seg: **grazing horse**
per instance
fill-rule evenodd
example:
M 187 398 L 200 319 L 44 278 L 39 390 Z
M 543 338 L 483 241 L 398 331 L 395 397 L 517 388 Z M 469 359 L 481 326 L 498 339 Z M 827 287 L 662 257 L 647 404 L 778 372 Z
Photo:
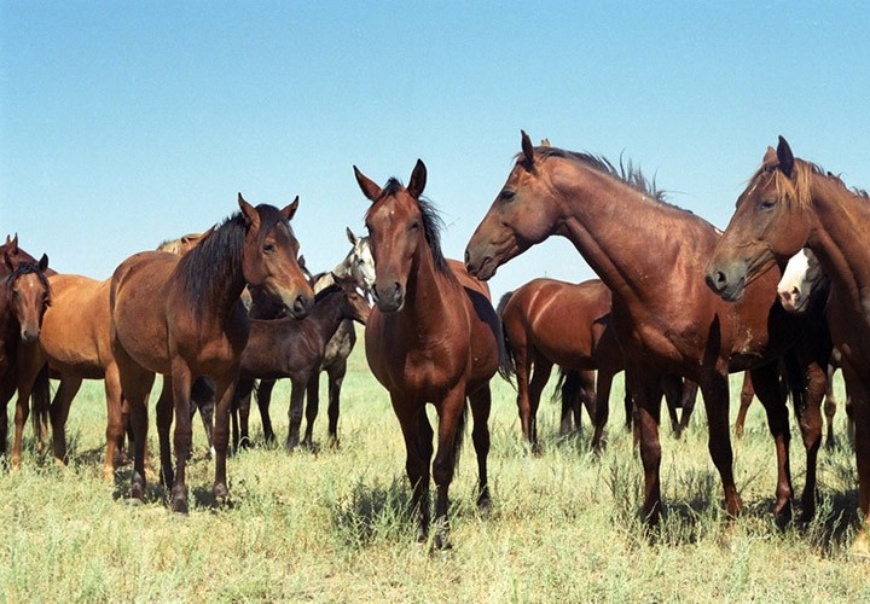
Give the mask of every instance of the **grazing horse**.
M 775 301 L 779 270 L 771 270 L 748 290 L 744 302 L 730 306 L 704 286 L 704 268 L 721 234 L 700 217 L 665 202 L 632 165 L 618 169 L 602 158 L 551 147 L 534 147 L 526 134 L 522 132 L 522 150 L 506 182 L 468 243 L 465 261 L 471 273 L 488 280 L 502 264 L 552 235 L 566 236 L 613 293 L 613 323 L 626 361 L 626 386 L 633 400 L 644 474 L 643 516 L 656 525 L 661 512 L 660 474 L 661 448 L 658 431 L 663 378 L 680 375 L 697 383 L 703 395 L 709 427 L 708 449 L 722 481 L 727 513 L 737 515 L 743 508 L 733 477 L 729 421 L 728 373 L 750 369 L 759 397 L 765 405 L 776 446 L 778 474 L 775 513 L 790 516 L 791 485 L 788 444 L 790 438 L 785 393 L 778 380 L 778 357 L 794 348 L 801 338 L 801 319 L 786 314 Z M 803 425 L 809 466 L 813 468 L 820 435 L 818 387 L 814 385 Z M 815 476 L 809 471 L 804 496 L 805 514 L 814 504 Z M 809 359 L 801 364 L 816 378 L 824 378 L 824 371 Z
M 616 339 L 611 321 L 611 292 L 599 279 L 573 284 L 551 279 L 540 278 L 530 281 L 501 299 L 498 305 L 508 362 L 501 368 L 504 375 L 516 374 L 517 380 L 517 402 L 523 433 L 533 447 L 538 447 L 536 417 L 541 395 L 555 363 L 565 369 L 582 370 L 598 369 L 597 390 L 589 384 L 583 384 L 583 375 L 578 376 L 584 401 L 595 426 L 593 447 L 600 448 L 609 412 L 609 395 L 613 376 L 624 369 L 623 353 Z M 669 389 L 668 406 L 675 432 L 678 437 L 688 421 L 691 411 L 683 413 L 683 422 L 677 419 L 676 408 L 680 403 L 680 393 Z M 631 398 L 626 396 L 626 427 L 631 428 Z
M 366 358 L 374 376 L 387 389 L 406 444 L 406 471 L 413 490 L 413 504 L 417 514 L 417 541 L 426 540 L 430 522 L 429 489 L 433 431 L 425 410 L 427 402 L 434 404 L 438 417 L 438 445 L 431 471 L 437 488 L 435 548 L 448 547 L 448 491 L 456 468 L 469 399 L 474 422 L 472 437 L 477 456 L 479 475 L 478 507 L 488 508 L 487 458 L 490 442 L 488 423 L 491 406 L 490 380 L 498 369 L 503 352 L 498 318 L 491 304 L 488 287 L 467 274 L 460 262 L 446 260 L 440 248 L 439 218 L 430 202 L 421 197 L 426 183 L 426 167 L 419 159 L 406 188 L 392 178 L 383 189 L 354 167 L 355 176 L 364 196 L 373 203 L 364 217 L 377 272 L 373 292 L 376 304 L 365 327 Z
M 219 499 L 227 496 L 226 461 L 230 404 L 238 376 L 241 355 L 248 338 L 248 320 L 240 298 L 246 283 L 262 287 L 269 295 L 282 301 L 294 317 L 303 318 L 309 310 L 314 296 L 297 263 L 299 245 L 288 223 L 298 207 L 298 198 L 282 210 L 266 205 L 252 206 L 239 195 L 240 211 L 223 222 L 218 228 L 183 257 L 159 251 L 138 253 L 124 261 L 114 272 L 111 285 L 112 347 L 119 370 L 122 389 L 129 403 L 136 446 L 131 496 L 141 499 L 145 490 L 144 449 L 147 436 L 147 399 L 157 372 L 171 382 L 175 416 L 174 445 L 177 466 L 173 475 L 169 446 L 169 433 L 173 410 L 165 400 L 158 401 L 157 418 L 160 440 L 162 475 L 165 485 L 171 485 L 171 508 L 178 512 L 187 512 L 186 463 L 190 453 L 191 433 L 189 410 L 191 387 L 196 378 L 207 375 L 214 382 L 217 405 L 214 445 L 216 450 L 214 496 Z
M 17 386 L 21 386 L 19 360 L 26 350 L 35 346 L 40 336 L 44 313 L 51 303 L 51 288 L 44 273 L 48 267 L 48 258 L 44 254 L 36 264 L 22 259 L 15 266 L 8 251 L 2 255 L 8 273 L 0 279 L 0 405 L 2 409 L 0 416 L 0 453 L 5 454 L 8 428 L 7 404 Z M 29 397 L 18 396 L 15 418 L 15 430 L 11 462 L 13 468 L 19 467 L 20 463 L 24 425 L 29 414 Z
M 706 278 L 711 289 L 728 301 L 739 301 L 767 269 L 779 262 L 784 262 L 803 248 L 811 249 L 831 283 L 826 315 L 834 345 L 840 351 L 843 374 L 852 402 L 855 425 L 855 447 L 859 484 L 859 506 L 862 514 L 861 527 L 852 547 L 854 554 L 870 556 L 868 525 L 870 521 L 870 198 L 865 191 L 849 190 L 839 178 L 806 161 L 795 158 L 787 141 L 780 136 L 776 150 L 769 148 L 759 168 L 738 199 L 735 212 L 707 267 Z
M 303 412 L 303 398 L 308 389 L 308 400 L 305 408 L 307 424 L 302 444 L 309 448 L 313 446 L 312 434 L 317 412 L 317 397 L 311 395 L 311 389 L 317 387 L 317 379 L 324 362 L 329 343 L 340 326 L 350 319 L 365 324 L 369 313 L 369 307 L 363 295 L 358 293 L 355 277 L 333 277 L 333 284 L 316 293 L 314 306 L 308 316 L 301 320 L 286 318 L 267 320 L 251 319 L 249 339 L 241 359 L 240 377 L 233 406 L 239 410 L 240 435 L 233 434 L 234 447 L 248 439 L 248 420 L 250 395 L 255 379 L 270 380 L 273 384 L 275 379 L 289 377 L 292 383 L 289 411 L 289 432 L 284 447 L 290 452 L 299 445 L 299 433 Z M 274 436 L 269 415 L 268 401 L 258 395 L 258 402 L 264 429 Z

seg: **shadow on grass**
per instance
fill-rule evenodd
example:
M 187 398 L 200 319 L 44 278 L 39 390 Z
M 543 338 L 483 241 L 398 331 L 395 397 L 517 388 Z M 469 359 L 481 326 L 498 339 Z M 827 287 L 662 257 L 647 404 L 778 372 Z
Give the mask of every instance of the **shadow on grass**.
M 349 492 L 329 506 L 333 525 L 344 545 L 353 549 L 366 548 L 381 539 L 397 540 L 410 533 L 412 526 L 412 516 L 410 491 L 405 485 L 405 480 L 394 477 L 389 485 L 385 486 L 378 483 L 370 485 L 359 479 L 353 486 Z

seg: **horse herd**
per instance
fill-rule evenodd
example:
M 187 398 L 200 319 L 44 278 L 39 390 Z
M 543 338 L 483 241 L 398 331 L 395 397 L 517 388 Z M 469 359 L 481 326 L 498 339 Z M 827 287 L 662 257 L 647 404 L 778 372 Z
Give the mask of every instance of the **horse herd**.
M 133 446 L 132 498 L 144 497 L 148 398 L 157 372 L 165 379 L 156 407 L 162 481 L 169 487 L 172 510 L 188 510 L 185 468 L 191 449 L 191 406 L 213 400 L 214 495 L 227 496 L 226 460 L 232 422 L 234 447 L 247 442 L 247 419 L 254 380 L 261 379 L 259 402 L 266 438 L 275 438 L 268 417 L 269 392 L 276 378 L 292 378 L 289 448 L 299 446 L 304 392 L 308 390 L 307 427 L 300 443 L 311 446 L 320 370 L 329 372 L 329 437 L 336 442 L 339 391 L 354 337 L 353 320 L 364 324 L 366 358 L 373 375 L 386 388 L 404 437 L 418 539 L 425 540 L 431 527 L 430 474 L 436 486 L 434 547 L 448 546 L 448 494 L 469 409 L 479 473 L 477 505 L 490 506 L 487 472 L 492 376 L 517 377 L 521 428 L 533 448 L 537 446 L 536 411 L 554 363 L 564 369 L 564 430 L 579 419 L 580 399 L 594 419 L 593 447 L 603 447 L 612 375 L 625 370 L 627 422 L 634 427 L 644 473 L 642 516 L 654 527 L 661 515 L 659 422 L 663 394 L 678 435 L 700 389 L 708 421 L 710 454 L 722 482 L 727 513 L 736 517 L 744 507 L 733 477 L 729 421 L 729 372 L 746 371 L 741 418 L 754 392 L 764 406 L 777 455 L 776 516 L 789 519 L 793 494 L 790 472 L 787 397 L 791 392 L 807 455 L 807 479 L 800 506 L 806 518 L 815 512 L 816 458 L 822 438 L 821 409 L 833 366 L 841 365 L 852 408 L 862 521 L 851 551 L 870 556 L 867 528 L 870 514 L 870 203 L 865 192 L 847 189 L 839 178 L 795 157 L 784 139 L 768 153 L 747 187 L 724 234 L 698 216 L 667 203 L 638 170 L 595 156 L 532 143 L 524 131 L 514 167 L 466 247 L 464 262 L 446 259 L 440 247 L 440 217 L 423 195 L 428 172 L 419 159 L 406 186 L 391 178 L 382 188 L 354 167 L 357 184 L 371 205 L 365 216 L 366 238 L 347 233 L 355 248 L 335 271 L 315 277 L 307 274 L 291 224 L 299 199 L 282 209 L 250 205 L 239 195 L 239 212 L 204 234 L 180 239 L 180 250 L 143 252 L 126 259 L 105 282 L 52 272 L 44 255 L 38 262 L 6 237 L 0 291 L 0 443 L 6 451 L 6 403 L 18 389 L 11 466 L 20 464 L 21 436 L 32 395 L 36 418 L 49 409 L 55 458 L 65 460 L 64 424 L 81 379 L 104 379 L 108 414 L 104 473 L 108 478 L 124 457 L 125 423 Z M 486 282 L 502 264 L 555 234 L 568 238 L 600 279 L 574 285 L 538 278 L 506 296 L 495 311 Z M 437 451 L 424 406 L 430 402 L 437 408 Z M 793 255 L 806 261 L 795 279 L 781 270 Z M 49 406 L 48 376 L 60 378 L 58 392 Z M 34 423 L 41 439 L 44 421 Z

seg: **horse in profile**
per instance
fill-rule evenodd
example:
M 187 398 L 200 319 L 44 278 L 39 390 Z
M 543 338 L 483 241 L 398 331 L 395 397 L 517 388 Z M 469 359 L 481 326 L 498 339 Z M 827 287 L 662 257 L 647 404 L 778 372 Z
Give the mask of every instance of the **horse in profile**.
M 240 359 L 249 334 L 248 318 L 240 299 L 245 283 L 259 286 L 287 306 L 291 315 L 302 319 L 310 310 L 313 294 L 297 263 L 299 244 L 289 224 L 298 206 L 298 198 L 282 210 L 266 205 L 252 206 L 239 195 L 240 211 L 223 222 L 219 227 L 183 257 L 159 251 L 138 253 L 124 261 L 113 273 L 110 296 L 112 349 L 119 368 L 122 390 L 130 405 L 131 421 L 135 437 L 135 455 L 131 496 L 141 499 L 145 490 L 144 449 L 147 436 L 147 399 L 157 372 L 170 380 L 175 417 L 174 444 L 177 465 L 173 474 L 169 452 L 169 431 L 174 411 L 165 401 L 158 401 L 157 420 L 160 439 L 162 475 L 165 484 L 171 485 L 171 507 L 176 512 L 188 511 L 185 471 L 191 445 L 190 408 L 191 387 L 196 377 L 207 376 L 213 381 L 217 403 L 214 433 L 215 459 L 214 496 L 219 499 L 227 496 L 226 461 L 230 404 L 238 377 Z
M 776 149 L 768 148 L 761 165 L 739 197 L 735 211 L 706 268 L 706 280 L 711 289 L 726 300 L 740 304 L 748 291 L 771 266 L 784 262 L 804 248 L 810 248 L 832 284 L 826 307 L 826 317 L 834 345 L 841 355 L 842 368 L 847 390 L 851 397 L 855 422 L 855 447 L 859 484 L 859 505 L 862 517 L 861 527 L 852 546 L 853 553 L 870 557 L 870 540 L 867 529 L 870 518 L 870 196 L 864 191 L 848 189 L 839 178 L 808 162 L 795 157 L 787 141 L 781 136 Z
M 788 315 L 775 301 L 779 270 L 771 270 L 751 288 L 742 304 L 728 305 L 704 286 L 704 268 L 720 237 L 716 228 L 692 213 L 669 204 L 631 164 L 618 168 L 603 158 L 552 147 L 535 147 L 523 132 L 521 150 L 507 180 L 466 246 L 466 264 L 472 274 L 489 280 L 500 265 L 554 234 L 568 238 L 613 294 L 613 325 L 625 355 L 627 388 L 634 401 L 634 417 L 640 440 L 640 455 L 644 472 L 643 516 L 654 525 L 661 514 L 659 421 L 663 379 L 678 375 L 697 383 L 703 395 L 709 427 L 708 448 L 723 485 L 727 513 L 737 515 L 743 506 L 734 481 L 729 421 L 728 372 L 749 370 L 766 411 L 776 447 L 778 474 L 775 511 L 779 517 L 790 517 L 792 489 L 789 462 L 789 426 L 785 392 L 779 381 L 778 357 L 802 353 L 801 367 L 811 379 L 809 404 L 798 405 L 808 458 L 808 471 L 803 500 L 805 514 L 814 510 L 815 462 L 821 432 L 819 406 L 824 387 L 824 371 L 809 345 L 802 346 L 802 319 Z M 794 384 L 801 380 L 790 372 Z
M 609 416 L 609 395 L 613 377 L 624 369 L 624 357 L 611 323 L 611 292 L 600 280 L 595 279 L 576 284 L 539 277 L 527 283 L 513 292 L 502 297 L 497 308 L 501 320 L 508 362 L 501 368 L 504 375 L 517 375 L 517 402 L 523 433 L 534 449 L 538 446 L 536 418 L 541 396 L 554 364 L 566 369 L 579 370 L 597 370 L 597 389 L 588 383 L 579 387 L 585 396 L 581 397 L 594 424 L 593 446 L 598 449 L 602 446 L 603 430 Z M 668 407 L 675 433 L 679 435 L 685 426 L 677 417 L 676 409 L 680 404 L 681 391 L 670 388 L 668 394 Z M 626 426 L 631 429 L 631 398 L 626 396 Z M 683 419 L 687 423 L 690 413 L 684 411 Z M 582 374 L 575 378 L 582 384 Z
M 472 437 L 477 457 L 479 476 L 477 506 L 487 508 L 490 500 L 487 476 L 487 457 L 490 445 L 488 422 L 491 406 L 490 378 L 497 372 L 502 353 L 499 321 L 491 303 L 488 287 L 466 273 L 460 262 L 446 260 L 440 248 L 439 218 L 430 202 L 421 197 L 426 183 L 426 167 L 418 159 L 407 188 L 392 178 L 383 189 L 354 167 L 355 176 L 364 196 L 373 203 L 364 217 L 377 272 L 373 289 L 375 304 L 365 328 L 366 359 L 374 375 L 388 391 L 406 443 L 406 470 L 413 492 L 413 504 L 417 514 L 417 540 L 426 540 L 430 524 L 429 491 L 433 430 L 426 413 L 426 403 L 433 403 L 438 415 L 438 445 L 431 471 L 437 488 L 435 515 L 437 526 L 434 543 L 435 548 L 448 547 L 448 491 L 454 475 L 469 401 L 474 421 Z
M 358 339 L 352 318 L 346 318 L 340 324 L 326 345 L 321 366 L 306 389 L 306 416 L 311 418 L 308 426 L 312 426 L 319 409 L 319 372 L 327 373 L 328 405 L 328 438 L 331 446 L 338 445 L 338 424 L 340 413 L 340 399 L 342 384 L 347 371 L 347 361 Z M 331 271 L 312 275 L 309 279 L 316 294 L 336 283 L 336 278 L 351 277 L 367 300 L 371 301 L 371 290 L 374 280 L 374 265 L 367 237 L 358 237 L 348 227 L 345 232 L 352 247 L 342 262 Z M 275 439 L 268 411 L 275 380 L 263 379 L 257 387 L 257 403 L 263 425 L 264 437 L 268 443 Z M 258 318 L 273 318 L 268 310 L 264 311 L 259 303 L 251 309 L 251 316 Z M 240 407 L 250 409 L 250 397 L 242 397 Z M 239 439 L 243 447 L 247 442 L 247 424 L 242 428 L 244 435 Z
M 8 273 L 0 279 L 0 405 L 2 409 L 0 416 L 0 452 L 5 454 L 8 428 L 7 405 L 15 390 L 20 384 L 19 358 L 30 348 L 36 345 L 40 336 L 44 313 L 51 303 L 51 289 L 45 273 L 48 267 L 48 258 L 44 254 L 36 264 L 19 258 L 14 265 L 8 250 L 3 255 L 3 261 Z M 30 412 L 29 397 L 18 397 L 16 408 L 15 430 L 11 462 L 13 469 L 20 466 L 23 435 L 23 429 Z
M 358 292 L 355 277 L 335 277 L 331 285 L 316 293 L 314 305 L 308 316 L 300 320 L 285 318 L 266 320 L 251 319 L 249 339 L 241 358 L 240 376 L 233 407 L 239 407 L 240 436 L 234 433 L 234 447 L 248 439 L 248 418 L 250 405 L 241 402 L 249 400 L 255 379 L 271 380 L 287 377 L 291 379 L 291 394 L 289 412 L 289 432 L 284 447 L 290 452 L 299 445 L 299 435 L 303 412 L 303 398 L 308 390 L 308 399 L 305 412 L 307 422 L 302 446 L 313 448 L 313 425 L 317 415 L 317 397 L 311 395 L 311 389 L 317 387 L 317 378 L 323 365 L 329 343 L 345 320 L 355 320 L 365 325 L 369 312 L 369 307 L 363 295 Z M 274 439 L 267 401 L 257 397 L 266 437 Z

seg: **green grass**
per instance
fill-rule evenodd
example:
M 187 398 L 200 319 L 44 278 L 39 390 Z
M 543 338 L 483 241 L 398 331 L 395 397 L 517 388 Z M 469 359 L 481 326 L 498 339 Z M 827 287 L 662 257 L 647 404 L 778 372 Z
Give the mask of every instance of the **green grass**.
M 542 402 L 539 432 L 544 438 L 543 454 L 533 458 L 521 441 L 513 389 L 495 378 L 490 467 L 493 508 L 485 517 L 475 509 L 476 465 L 469 435 L 451 491 L 451 551 L 436 552 L 416 543 L 408 512 L 410 490 L 404 475 L 404 445 L 386 393 L 368 372 L 361 346 L 354 353 L 344 385 L 339 448 L 287 454 L 280 448 L 256 447 L 229 460 L 230 504 L 215 510 L 210 493 L 213 475 L 199 422 L 194 423 L 195 449 L 188 482 L 193 509 L 187 517 L 169 513 L 164 490 L 153 482 L 146 503 L 129 505 L 129 468 L 120 469 L 113 485 L 100 478 L 105 416 L 102 384 L 87 382 L 73 406 L 68 427 L 71 447 L 70 466 L 59 468 L 29 442 L 19 473 L 0 472 L 0 523 L 4 528 L 0 561 L 0 602 L 102 601 L 237 602 L 383 602 L 776 601 L 870 601 L 869 565 L 849 558 L 847 548 L 858 520 L 854 455 L 844 448 L 820 453 L 820 503 L 818 517 L 806 527 L 777 528 L 771 516 L 775 478 L 773 447 L 759 403 L 751 409 L 743 441 L 734 441 L 736 478 L 747 512 L 731 525 L 723 514 L 720 482 L 707 452 L 703 409 L 700 405 L 687 434 L 678 442 L 663 428 L 662 480 L 667 516 L 659 532 L 650 539 L 638 519 L 642 474 L 628 434 L 623 433 L 621 406 L 614 403 L 608 448 L 598 460 L 588 450 L 589 420 L 580 436 L 559 439 L 557 404 Z M 286 434 L 287 383 L 280 383 L 272 400 L 279 440 Z M 803 486 L 804 456 L 798 436 L 793 439 L 793 476 L 798 493 Z M 326 443 L 325 408 L 321 410 L 314 439 Z M 739 388 L 738 375 L 732 381 L 733 413 Z M 837 434 L 844 435 L 843 413 L 837 416 Z M 622 383 L 616 382 L 613 401 L 621 400 Z M 156 435 L 152 426 L 149 446 L 156 452 Z M 254 439 L 262 440 L 255 418 Z

